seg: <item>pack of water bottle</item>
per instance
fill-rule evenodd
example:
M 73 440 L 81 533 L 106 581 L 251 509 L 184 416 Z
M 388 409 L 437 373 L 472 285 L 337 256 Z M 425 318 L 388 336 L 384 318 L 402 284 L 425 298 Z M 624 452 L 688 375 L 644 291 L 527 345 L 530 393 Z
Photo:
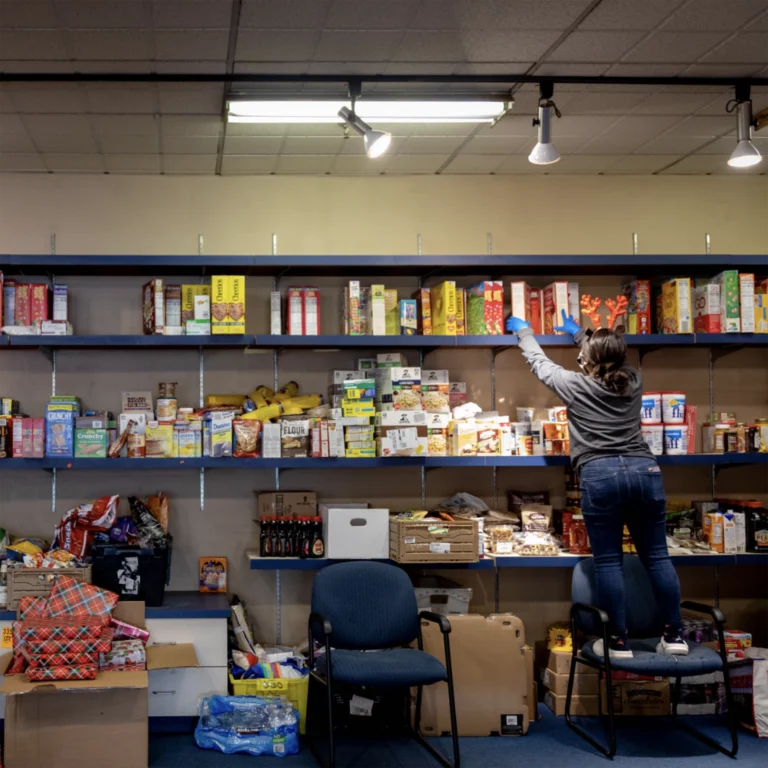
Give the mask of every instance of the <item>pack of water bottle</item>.
M 299 715 L 289 700 L 282 697 L 276 698 L 213 695 L 202 699 L 200 706 L 200 717 L 195 732 L 195 742 L 199 748 L 213 749 L 229 754 L 244 752 L 251 755 L 268 755 L 283 756 L 297 754 L 299 750 Z

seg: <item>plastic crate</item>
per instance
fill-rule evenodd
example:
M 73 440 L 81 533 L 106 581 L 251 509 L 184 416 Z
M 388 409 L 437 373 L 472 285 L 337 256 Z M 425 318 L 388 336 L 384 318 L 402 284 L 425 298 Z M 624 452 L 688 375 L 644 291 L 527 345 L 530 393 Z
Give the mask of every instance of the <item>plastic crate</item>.
M 229 673 L 229 681 L 232 692 L 235 696 L 285 697 L 290 701 L 299 714 L 300 733 L 304 735 L 306 727 L 306 721 L 309 677 L 297 678 L 246 679 L 237 680 Z
M 457 583 L 438 575 L 439 576 L 423 576 L 416 579 L 414 589 L 417 601 L 418 610 L 428 610 L 445 616 L 456 615 L 465 615 L 469 613 L 469 607 L 473 594 L 473 589 L 463 587 Z

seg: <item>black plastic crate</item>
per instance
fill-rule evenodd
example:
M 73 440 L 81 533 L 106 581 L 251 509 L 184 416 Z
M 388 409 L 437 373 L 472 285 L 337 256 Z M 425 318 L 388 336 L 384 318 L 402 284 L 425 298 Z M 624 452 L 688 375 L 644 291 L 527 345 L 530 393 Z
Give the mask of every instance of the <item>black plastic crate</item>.
M 92 583 L 96 586 L 107 589 L 120 595 L 121 600 L 130 601 L 144 601 L 147 606 L 160 606 L 163 602 L 165 587 L 169 584 L 172 546 L 172 535 L 167 536 L 167 547 L 159 548 L 151 548 L 127 545 L 108 545 L 96 544 L 92 549 Z

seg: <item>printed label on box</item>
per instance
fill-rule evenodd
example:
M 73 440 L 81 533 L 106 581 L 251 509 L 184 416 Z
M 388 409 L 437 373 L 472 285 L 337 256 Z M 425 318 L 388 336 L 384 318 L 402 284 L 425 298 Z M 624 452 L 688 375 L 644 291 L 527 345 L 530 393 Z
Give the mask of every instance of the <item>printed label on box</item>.
M 451 550 L 451 544 L 447 542 L 429 542 L 429 552 L 433 554 L 449 554 Z

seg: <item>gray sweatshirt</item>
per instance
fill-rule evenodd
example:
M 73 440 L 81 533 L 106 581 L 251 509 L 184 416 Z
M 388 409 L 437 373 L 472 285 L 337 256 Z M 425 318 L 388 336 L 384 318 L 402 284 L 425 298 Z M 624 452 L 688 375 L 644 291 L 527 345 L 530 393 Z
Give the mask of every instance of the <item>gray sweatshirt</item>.
M 632 368 L 625 368 L 630 377 L 629 387 L 625 395 L 618 395 L 610 391 L 598 380 L 577 372 L 567 370 L 550 360 L 541 349 L 530 328 L 523 328 L 518 334 L 520 348 L 534 375 L 561 398 L 568 410 L 571 457 L 573 466 L 577 470 L 593 459 L 609 456 L 653 457 L 642 436 L 640 422 L 642 387 L 641 376 Z M 583 330 L 575 336 L 576 343 L 580 344 L 584 336 Z

